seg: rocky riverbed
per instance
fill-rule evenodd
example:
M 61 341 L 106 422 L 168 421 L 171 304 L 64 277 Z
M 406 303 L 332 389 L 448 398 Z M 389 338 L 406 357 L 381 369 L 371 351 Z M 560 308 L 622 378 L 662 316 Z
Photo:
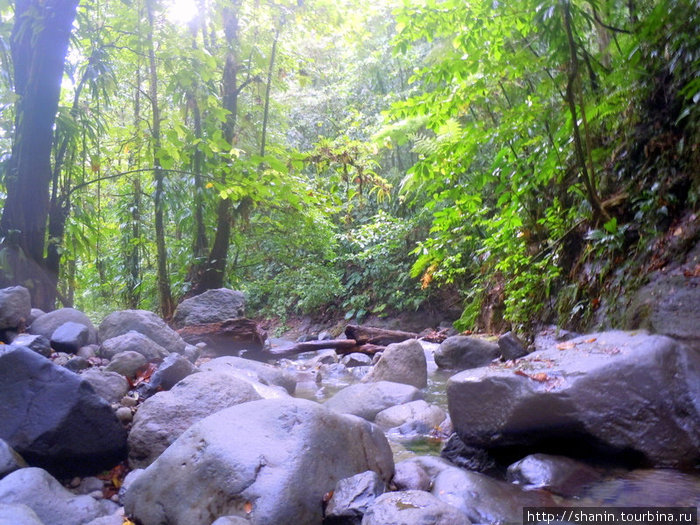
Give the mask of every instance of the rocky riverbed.
M 48 313 L 32 310 L 26 290 L 16 287 L 0 291 L 0 372 L 0 525 L 146 525 L 317 524 L 452 524 L 521 522 L 523 506 L 697 506 L 700 502 L 700 353 L 673 339 L 644 332 L 604 332 L 579 336 L 553 330 L 544 331 L 532 348 L 525 348 L 511 333 L 498 339 L 456 335 L 439 344 L 413 339 L 391 344 L 377 355 L 319 350 L 280 360 L 272 356 L 291 342 L 271 339 L 261 348 L 265 334 L 245 323 L 229 323 L 244 316 L 244 298 L 238 291 L 213 290 L 183 303 L 173 319 L 177 332 L 151 312 L 130 310 L 111 313 L 96 328 L 84 313 L 68 308 Z M 255 351 L 246 352 L 245 334 L 230 331 L 233 326 L 245 326 Z M 202 342 L 192 346 L 179 334 L 201 334 Z

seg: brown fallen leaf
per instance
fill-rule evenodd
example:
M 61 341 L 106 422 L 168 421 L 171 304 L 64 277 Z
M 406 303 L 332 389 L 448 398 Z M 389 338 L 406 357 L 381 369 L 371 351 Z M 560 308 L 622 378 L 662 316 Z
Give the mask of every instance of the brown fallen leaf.
M 251 513 L 253 509 L 253 505 L 251 501 L 246 501 L 244 505 L 244 512 L 245 510 L 246 514 L 250 514 Z
M 556 348 L 559 350 L 564 350 L 571 349 L 575 347 L 575 344 L 572 342 L 565 342 L 557 345 Z
M 598 339 L 594 338 L 590 338 L 592 339 L 588 339 L 583 342 L 587 343 L 592 343 L 596 341 Z
M 550 377 L 545 373 L 542 372 L 531 375 L 530 378 L 532 379 L 539 382 L 543 382 L 547 381 Z

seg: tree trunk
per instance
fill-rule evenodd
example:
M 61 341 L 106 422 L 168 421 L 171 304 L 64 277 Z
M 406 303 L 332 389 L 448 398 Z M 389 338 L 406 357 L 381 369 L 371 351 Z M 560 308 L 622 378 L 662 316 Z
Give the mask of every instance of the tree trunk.
M 570 56 L 568 70 L 568 78 L 566 92 L 566 99 L 572 120 L 572 124 L 575 154 L 587 193 L 589 203 L 592 207 L 594 222 L 607 221 L 609 217 L 603 206 L 595 186 L 595 181 L 592 165 L 587 169 L 587 157 L 584 150 L 578 123 L 575 93 L 577 82 L 581 81 L 578 77 L 578 62 L 576 45 L 574 40 L 569 0 L 560 0 L 563 11 L 564 26 L 566 31 Z M 590 162 L 590 150 L 588 158 Z
M 78 0 L 16 0 L 15 19 L 10 44 L 14 67 L 15 92 L 17 96 L 15 126 L 12 153 L 7 165 L 6 178 L 7 196 L 0 221 L 0 230 L 5 239 L 3 246 L 19 255 L 17 260 L 29 259 L 24 267 L 1 268 L 2 281 L 12 280 L 29 287 L 34 306 L 49 310 L 54 308 L 57 281 L 56 275 L 47 275 L 44 256 L 51 176 L 50 163 L 54 124 L 57 110 L 64 64 Z
M 352 325 L 348 325 L 345 330 L 345 335 L 350 339 L 356 340 L 358 345 L 370 344 L 381 345 L 386 345 L 394 343 L 398 343 L 410 339 L 415 339 L 419 336 L 417 333 L 393 330 L 364 326 Z
M 160 308 L 162 317 L 167 319 L 171 317 L 174 310 L 167 267 L 167 255 L 165 243 L 165 234 L 163 202 L 164 190 L 164 173 L 161 167 L 159 156 L 161 146 L 160 121 L 160 110 L 158 102 L 158 79 L 153 39 L 154 25 L 153 0 L 146 1 L 148 22 L 149 23 L 147 40 L 150 78 L 149 93 L 152 109 L 152 131 L 155 192 L 154 197 L 154 222 L 156 243 L 157 275 L 157 285 L 159 294 Z
M 224 68 L 222 82 L 222 99 L 223 107 L 230 112 L 222 126 L 223 133 L 227 142 L 234 147 L 238 102 L 238 96 L 243 86 L 239 87 L 237 71 L 240 66 L 237 55 L 238 37 L 238 12 L 240 5 L 240 0 L 224 8 L 223 13 L 224 30 L 228 51 Z M 223 198 L 218 201 L 217 210 L 216 230 L 211 250 L 203 266 L 196 272 L 189 295 L 196 295 L 210 289 L 223 287 L 230 240 L 232 218 L 232 204 L 229 198 Z M 225 169 L 221 177 L 221 183 L 225 185 L 227 181 Z

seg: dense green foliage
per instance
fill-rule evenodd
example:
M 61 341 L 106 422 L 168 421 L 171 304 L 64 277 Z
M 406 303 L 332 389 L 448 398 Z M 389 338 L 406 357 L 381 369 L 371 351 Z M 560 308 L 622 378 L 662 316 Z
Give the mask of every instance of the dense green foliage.
M 85 0 L 79 6 L 54 136 L 52 202 L 63 211 L 63 228 L 50 229 L 46 252 L 60 258 L 59 299 L 99 315 L 113 308 L 132 307 L 169 311 L 162 294 L 164 283 L 176 299 L 187 296 L 211 260 L 222 224 L 232 229 L 224 249 L 225 285 L 247 291 L 251 313 L 282 318 L 295 314 L 320 314 L 359 319 L 428 307 L 447 308 L 440 298 L 457 296 L 463 306 L 459 329 L 496 329 L 508 324 L 526 329 L 535 321 L 557 317 L 559 322 L 585 325 L 604 295 L 613 295 L 641 268 L 637 256 L 698 201 L 700 86 L 700 6 L 692 0 L 609 2 L 566 0 L 463 1 L 459 0 L 410 0 L 367 4 L 353 1 L 191 2 L 200 12 L 186 23 L 175 20 L 177 1 L 135 0 L 113 3 Z M 1 147 L 6 158 L 11 149 L 14 127 L 11 58 L 0 53 Z M 0 23 L 0 45 L 6 50 L 13 22 L 11 6 L 5 5 Z

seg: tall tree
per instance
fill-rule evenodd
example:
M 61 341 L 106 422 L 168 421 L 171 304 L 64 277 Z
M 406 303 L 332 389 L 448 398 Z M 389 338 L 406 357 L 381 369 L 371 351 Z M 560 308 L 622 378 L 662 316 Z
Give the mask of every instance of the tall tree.
M 12 153 L 5 170 L 5 181 L 7 192 L 0 225 L 6 257 L 3 258 L 2 279 L 3 283 L 18 283 L 29 286 L 34 306 L 46 309 L 54 308 L 58 276 L 47 274 L 44 256 L 51 176 L 51 151 L 53 140 L 53 129 L 57 111 L 65 60 L 78 0 L 17 0 L 15 4 L 15 16 L 10 45 L 14 71 L 14 88 L 17 97 L 14 136 Z

